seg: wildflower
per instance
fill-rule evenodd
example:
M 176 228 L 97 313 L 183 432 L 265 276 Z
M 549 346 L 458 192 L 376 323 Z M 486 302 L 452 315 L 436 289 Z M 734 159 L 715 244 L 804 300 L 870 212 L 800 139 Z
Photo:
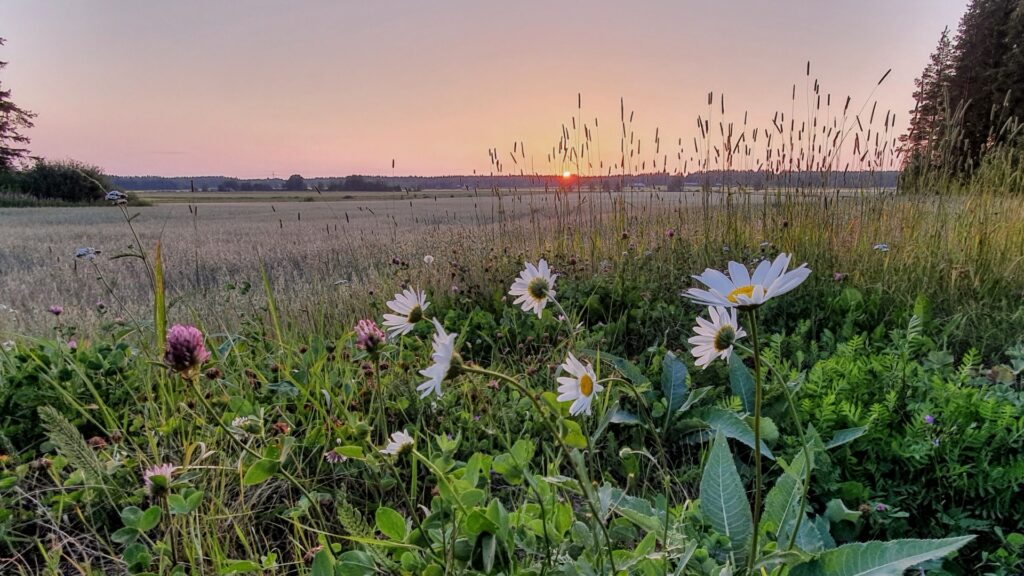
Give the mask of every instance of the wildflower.
M 433 351 L 431 356 L 433 364 L 427 368 L 419 371 L 421 375 L 425 376 L 429 379 L 416 387 L 421 394 L 421 398 L 433 393 L 442 396 L 441 386 L 443 381 L 453 379 L 458 376 L 461 370 L 462 360 L 454 348 L 457 333 L 447 334 L 438 320 L 432 319 L 436 330 L 433 338 L 432 347 Z
M 536 266 L 531 263 L 526 263 L 519 276 L 512 285 L 508 294 L 516 297 L 514 304 L 520 305 L 525 312 L 533 311 L 538 317 L 542 316 L 543 310 L 549 299 L 553 299 L 556 294 L 554 287 L 558 274 L 552 274 L 546 261 L 542 258 Z
M 383 314 L 384 324 L 392 337 L 400 336 L 409 333 L 422 318 L 423 314 L 429 305 L 424 291 L 407 288 L 401 293 L 395 295 L 395 299 L 387 302 L 387 306 L 398 314 Z
M 195 327 L 176 324 L 168 330 L 166 338 L 166 348 L 164 358 L 164 362 L 170 370 L 180 373 L 187 377 L 191 376 L 192 372 L 198 369 L 211 355 L 205 348 L 202 332 Z
M 335 450 L 337 449 L 332 449 L 325 452 L 324 457 L 329 463 L 336 464 L 345 462 L 348 458 Z
M 883 512 L 888 510 L 889 509 L 888 505 L 887 505 L 883 503 L 876 503 L 874 507 L 875 511 L 878 512 Z
M 833 275 L 833 280 L 838 283 L 838 282 L 842 282 L 846 278 L 847 274 L 839 272 L 834 272 Z
M 245 429 L 249 424 L 259 421 L 253 416 L 240 416 L 233 419 L 231 423 L 231 427 L 242 429 Z
M 92 247 L 81 247 L 76 250 L 74 256 L 76 259 L 80 259 L 88 261 L 94 260 L 97 255 L 102 252 Z
M 559 384 L 557 402 L 574 401 L 569 409 L 570 415 L 575 416 L 581 413 L 591 414 L 591 406 L 594 396 L 602 391 L 605 387 L 598 383 L 593 367 L 589 362 L 585 366 L 570 352 L 566 360 L 560 367 L 570 375 L 557 378 Z
M 784 253 L 778 255 L 774 261 L 762 260 L 751 275 L 745 266 L 732 260 L 728 265 L 728 276 L 720 271 L 712 269 L 706 269 L 703 274 L 693 277 L 708 286 L 709 290 L 694 288 L 687 290 L 686 296 L 698 303 L 711 306 L 737 307 L 743 309 L 755 308 L 772 298 L 786 293 L 796 288 L 808 277 L 811 271 L 804 264 L 793 270 L 786 272 L 792 256 Z
M 355 332 L 357 337 L 356 344 L 357 348 L 372 353 L 376 352 L 378 348 L 386 339 L 385 335 L 373 320 L 363 319 L 358 322 L 355 328 Z
M 935 438 L 932 442 L 934 446 L 938 447 L 940 445 L 940 441 L 939 438 Z
M 666 232 L 666 236 L 669 240 L 670 239 L 674 238 L 675 234 L 675 230 L 673 228 L 669 228 Z
M 78 345 L 77 340 L 73 339 L 71 339 L 66 344 L 68 348 L 72 351 L 73 351 L 77 350 Z
M 64 310 L 62 306 L 54 305 L 48 308 L 49 313 L 59 317 L 63 312 Z
M 172 475 L 179 469 L 175 466 L 170 464 L 161 464 L 145 470 L 143 477 L 145 490 L 150 497 L 156 497 L 167 493 L 170 486 Z
M 391 434 L 390 441 L 385 448 L 379 451 L 382 454 L 398 456 L 409 450 L 411 450 L 415 443 L 413 438 L 405 429 L 400 432 L 395 432 Z
M 697 324 L 693 329 L 696 335 L 689 338 L 688 342 L 693 345 L 691 352 L 696 359 L 696 365 L 705 369 L 716 357 L 728 361 L 733 349 L 734 342 L 740 338 L 746 336 L 746 332 L 738 325 L 736 308 L 731 309 L 719 306 L 708 306 L 709 321 L 697 316 Z
M 923 418 L 926 424 L 933 425 L 935 421 L 935 418 L 931 415 L 925 415 L 924 418 Z
M 433 256 L 428 254 L 423 257 L 423 262 L 428 265 L 430 265 L 434 262 L 434 258 Z
M 12 351 L 15 348 L 16 344 L 13 340 L 5 340 L 0 346 L 6 352 Z
M 114 190 L 109 192 L 105 196 L 105 200 L 109 201 L 115 205 L 120 205 L 127 204 L 128 196 L 123 192 Z
M 890 246 L 886 243 L 878 243 L 873 246 L 873 249 L 880 252 L 887 252 L 890 250 Z

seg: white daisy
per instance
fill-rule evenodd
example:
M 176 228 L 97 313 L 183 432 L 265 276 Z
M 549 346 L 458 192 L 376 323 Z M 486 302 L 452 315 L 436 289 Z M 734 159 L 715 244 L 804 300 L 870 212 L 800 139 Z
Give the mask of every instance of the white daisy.
M 746 336 L 746 332 L 738 325 L 736 309 L 719 306 L 709 306 L 708 311 L 711 321 L 697 316 L 697 324 L 694 328 L 695 336 L 689 338 L 688 342 L 693 345 L 691 352 L 696 359 L 696 365 L 705 369 L 716 357 L 728 361 L 735 341 Z
M 538 317 L 542 316 L 543 310 L 549 299 L 554 299 L 556 293 L 554 289 L 557 274 L 552 274 L 546 261 L 542 258 L 536 266 L 531 263 L 526 263 L 524 269 L 512 285 L 509 294 L 516 297 L 514 304 L 521 305 L 522 309 L 527 312 L 533 311 Z
M 399 455 L 414 446 L 414 439 L 405 429 L 404 431 L 391 433 L 391 439 L 385 448 L 378 452 L 388 455 Z
M 584 366 L 573 354 L 569 353 L 566 360 L 560 368 L 572 376 L 562 376 L 557 379 L 559 385 L 558 389 L 559 395 L 556 399 L 560 402 L 573 401 L 570 407 L 570 415 L 575 416 L 581 413 L 590 414 L 592 401 L 595 396 L 605 388 L 597 382 L 597 377 L 592 366 L 589 362 Z
M 436 319 L 432 319 L 436 331 L 433 337 L 432 347 L 433 347 L 432 357 L 433 364 L 427 368 L 419 371 L 421 375 L 425 376 L 429 379 L 416 387 L 421 394 L 421 398 L 434 393 L 438 396 L 442 395 L 441 385 L 444 380 L 453 378 L 457 376 L 462 364 L 461 358 L 455 350 L 456 333 L 447 334 L 442 325 Z
M 423 257 L 423 262 L 428 265 L 430 265 L 434 262 L 434 258 L 433 256 L 428 254 Z
M 791 271 L 786 271 L 791 258 L 790 254 L 779 254 L 773 262 L 762 260 L 752 274 L 740 263 L 731 260 L 728 265 L 728 276 L 720 271 L 712 269 L 706 269 L 703 274 L 693 277 L 707 286 L 708 290 L 693 288 L 686 291 L 685 295 L 696 302 L 710 306 L 737 307 L 743 309 L 756 308 L 771 298 L 787 293 L 802 283 L 809 275 L 811 271 L 805 264 Z
M 398 314 L 383 314 L 384 323 L 392 338 L 409 333 L 423 317 L 423 313 L 429 305 L 424 291 L 407 288 L 401 293 L 395 295 L 395 299 L 387 302 L 387 306 Z

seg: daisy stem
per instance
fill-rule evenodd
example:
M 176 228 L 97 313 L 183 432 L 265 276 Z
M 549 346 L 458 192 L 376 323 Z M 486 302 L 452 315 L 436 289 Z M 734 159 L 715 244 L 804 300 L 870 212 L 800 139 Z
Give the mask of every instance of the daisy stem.
M 748 311 L 751 328 L 751 339 L 753 343 L 755 378 L 754 418 L 753 431 L 754 435 L 753 448 L 755 471 L 754 502 L 753 507 L 753 531 L 751 549 L 748 560 L 748 572 L 752 571 L 757 558 L 759 534 L 759 522 L 761 513 L 762 483 L 761 440 L 762 373 L 756 308 Z
M 600 528 L 606 543 L 606 549 L 611 569 L 611 574 L 616 574 L 617 570 L 615 566 L 610 537 L 599 510 L 595 502 L 595 498 L 592 492 L 592 486 L 585 471 L 572 459 L 572 454 L 552 420 L 545 415 L 549 414 L 538 398 L 516 379 L 498 372 L 474 366 L 465 365 L 462 370 L 501 380 L 507 383 L 523 396 L 530 400 L 553 436 L 580 483 L 580 487 L 586 496 L 585 500 Z
M 805 438 L 805 433 L 791 392 L 777 369 L 766 360 L 762 360 L 767 368 L 774 376 L 783 391 L 798 433 L 805 459 L 804 478 L 799 511 L 787 549 L 791 550 L 795 545 L 795 540 L 806 511 L 811 475 L 811 464 L 810 447 Z M 749 353 L 753 352 L 744 346 L 737 344 L 737 347 Z

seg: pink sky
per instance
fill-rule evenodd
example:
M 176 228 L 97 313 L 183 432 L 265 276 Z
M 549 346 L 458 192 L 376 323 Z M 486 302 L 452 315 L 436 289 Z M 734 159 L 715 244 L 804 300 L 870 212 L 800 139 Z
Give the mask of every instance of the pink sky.
M 833 100 L 863 102 L 887 68 L 893 72 L 875 94 L 881 110 L 894 109 L 901 129 L 912 105 L 912 85 L 945 26 L 955 28 L 967 0 L 715 2 L 655 0 L 630 2 L 522 0 L 501 3 L 476 0 L 430 2 L 268 1 L 5 0 L 0 5 L 0 36 L 8 39 L 0 58 L 11 63 L 0 77 L 18 104 L 38 113 L 30 147 L 37 156 L 86 160 L 114 174 L 273 176 L 302 175 L 391 174 L 391 159 L 396 159 L 395 174 L 490 173 L 488 149 L 496 147 L 506 158 L 514 141 L 523 141 L 537 171 L 550 171 L 545 155 L 576 111 L 577 93 L 582 93 L 584 119 L 600 118 L 606 165 L 616 160 L 620 96 L 635 113 L 634 130 L 648 142 L 659 127 L 663 142 L 693 139 L 696 115 L 706 111 L 706 92 L 725 93 L 727 112 L 738 123 L 748 110 L 751 124 L 768 126 L 775 109 L 789 109 L 792 84 L 803 89 L 806 60 Z

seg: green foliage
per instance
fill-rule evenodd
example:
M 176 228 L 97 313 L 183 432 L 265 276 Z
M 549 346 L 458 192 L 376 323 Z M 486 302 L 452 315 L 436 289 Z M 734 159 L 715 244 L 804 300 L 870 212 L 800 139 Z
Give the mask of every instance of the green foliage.
M 54 199 L 74 203 L 93 203 L 103 201 L 106 192 L 111 189 L 110 182 L 98 167 L 71 160 L 61 161 L 53 161 L 39 160 L 28 169 L 19 173 L 15 181 L 17 190 L 24 194 L 41 199 Z

